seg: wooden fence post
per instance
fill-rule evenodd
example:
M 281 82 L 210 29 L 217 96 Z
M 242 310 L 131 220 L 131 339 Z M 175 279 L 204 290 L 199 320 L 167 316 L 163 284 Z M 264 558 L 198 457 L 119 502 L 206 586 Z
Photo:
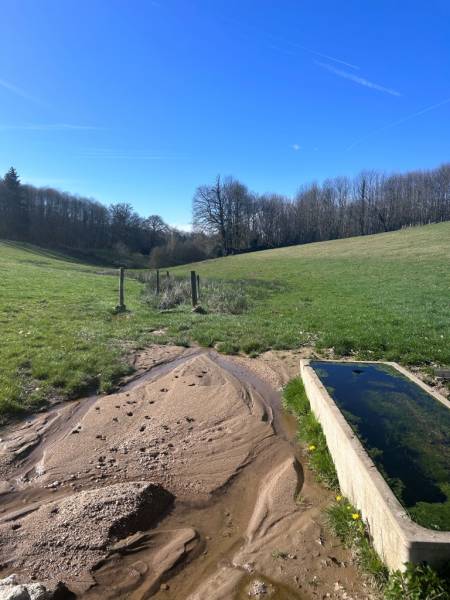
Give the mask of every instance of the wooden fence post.
M 197 273 L 196 280 L 197 278 L 197 296 L 199 300 L 200 298 L 200 277 Z
M 156 294 L 159 295 L 160 293 L 160 276 L 159 269 L 157 269 L 156 272 Z
M 196 273 L 195 271 L 191 271 L 191 288 L 192 302 L 192 306 L 195 307 L 197 306 L 197 284 Z
M 119 303 L 118 307 L 117 307 L 119 311 L 124 311 L 126 308 L 124 301 L 124 274 L 125 270 L 124 267 L 120 267 L 119 270 Z
M 170 280 L 170 275 L 169 271 L 166 271 L 166 276 L 167 280 Z

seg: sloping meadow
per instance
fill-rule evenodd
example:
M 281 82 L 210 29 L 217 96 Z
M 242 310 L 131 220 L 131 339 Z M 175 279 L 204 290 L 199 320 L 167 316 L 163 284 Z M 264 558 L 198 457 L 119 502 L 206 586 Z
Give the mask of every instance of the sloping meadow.
M 2 335 L 0 350 L 0 414 L 4 415 L 35 408 L 46 401 L 112 390 L 122 375 L 131 373 L 132 353 L 150 343 L 197 344 L 214 347 L 226 353 L 244 352 L 254 355 L 267 349 L 289 349 L 307 345 L 336 356 L 351 356 L 364 359 L 385 359 L 428 368 L 431 376 L 436 366 L 450 364 L 450 314 L 448 307 L 450 236 L 450 222 L 389 233 L 238 255 L 170 269 L 171 287 L 156 299 L 150 273 L 147 282 L 138 281 L 144 271 L 127 271 L 125 283 L 125 313 L 114 312 L 118 301 L 118 279 L 116 270 L 81 264 L 59 254 L 24 245 L 0 243 L 2 294 L 0 298 L 0 327 Z M 204 314 L 191 312 L 189 278 L 191 268 L 200 275 L 200 303 L 205 310 Z

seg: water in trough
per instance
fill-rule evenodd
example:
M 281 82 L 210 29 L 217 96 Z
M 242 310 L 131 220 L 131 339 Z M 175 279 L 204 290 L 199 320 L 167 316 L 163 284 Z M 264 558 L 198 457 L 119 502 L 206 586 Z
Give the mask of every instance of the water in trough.
M 450 530 L 450 409 L 392 366 L 384 364 L 317 361 L 312 361 L 311 365 L 395 494 L 415 522 L 428 528 L 446 531 Z

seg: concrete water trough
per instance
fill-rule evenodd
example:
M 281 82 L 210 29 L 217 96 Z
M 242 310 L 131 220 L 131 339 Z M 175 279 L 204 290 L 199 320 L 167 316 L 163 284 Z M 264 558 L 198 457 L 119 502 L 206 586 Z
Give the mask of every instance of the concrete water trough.
M 375 548 L 390 569 L 402 569 L 406 562 L 425 562 L 437 566 L 450 559 L 450 436 L 450 402 L 396 363 L 319 361 L 301 360 L 301 375 L 311 407 L 322 427 L 335 465 L 342 493 L 359 509 L 368 527 Z

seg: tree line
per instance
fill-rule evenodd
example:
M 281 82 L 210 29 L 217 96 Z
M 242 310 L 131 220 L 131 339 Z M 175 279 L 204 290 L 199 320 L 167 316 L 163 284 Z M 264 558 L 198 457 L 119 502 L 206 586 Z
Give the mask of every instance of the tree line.
M 396 230 L 403 227 L 450 220 L 450 163 L 435 169 L 387 175 L 376 171 L 364 171 L 354 178 L 338 177 L 304 185 L 292 199 L 275 193 L 259 195 L 250 191 L 243 183 L 231 177 L 218 177 L 210 184 L 198 186 L 193 199 L 193 232 L 182 232 L 170 227 L 157 214 L 142 218 L 127 202 L 107 206 L 95 201 L 47 187 L 23 186 L 15 169 L 11 168 L 0 181 L 0 238 L 32 243 L 40 246 L 73 251 L 92 256 L 102 256 L 111 262 L 129 265 L 171 266 L 229 254 Z
M 16 241 L 26 242 L 45 247 L 79 251 L 94 256 L 102 256 L 99 251 L 110 250 L 109 257 L 115 257 L 120 262 L 132 262 L 142 256 L 149 255 L 156 246 L 166 243 L 171 232 L 170 228 L 157 214 L 144 218 L 137 214 L 129 203 L 114 204 L 108 207 L 91 199 L 77 196 L 48 187 L 37 187 L 22 184 L 16 170 L 12 167 L 0 181 L 0 238 Z
M 211 184 L 201 186 L 196 190 L 193 201 L 193 222 L 195 230 L 214 237 L 219 241 L 222 254 L 226 255 L 240 252 L 392 231 L 404 227 L 450 220 L 450 164 L 445 164 L 436 169 L 388 175 L 375 171 L 364 171 L 354 178 L 340 177 L 325 180 L 322 184 L 314 183 L 304 185 L 292 199 L 276 194 L 255 195 L 242 183 L 230 177 L 223 179 L 219 177 Z

